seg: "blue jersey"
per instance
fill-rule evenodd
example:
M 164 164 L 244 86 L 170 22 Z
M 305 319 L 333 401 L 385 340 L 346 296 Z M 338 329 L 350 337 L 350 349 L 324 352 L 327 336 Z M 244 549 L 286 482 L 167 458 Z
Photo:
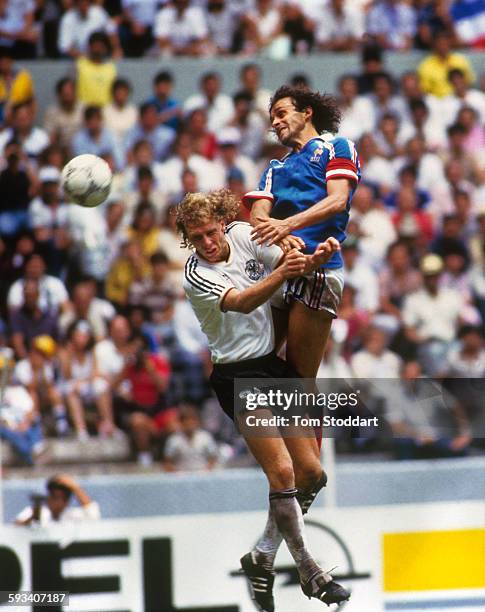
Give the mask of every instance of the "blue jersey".
M 306 143 L 300 151 L 290 153 L 281 160 L 272 160 L 264 173 L 259 186 L 259 190 L 247 194 L 247 200 L 267 197 L 272 203 L 271 218 L 284 219 L 306 210 L 327 196 L 327 181 L 337 178 L 348 178 L 354 186 L 347 202 L 346 210 L 322 222 L 291 232 L 302 238 L 306 244 L 305 253 L 312 254 L 319 243 L 333 236 L 342 243 L 345 238 L 352 196 L 360 178 L 360 166 L 354 143 L 347 139 L 340 137 L 327 140 L 323 137 L 315 137 Z M 337 252 L 321 267 L 328 268 L 338 268 L 343 265 L 341 253 Z

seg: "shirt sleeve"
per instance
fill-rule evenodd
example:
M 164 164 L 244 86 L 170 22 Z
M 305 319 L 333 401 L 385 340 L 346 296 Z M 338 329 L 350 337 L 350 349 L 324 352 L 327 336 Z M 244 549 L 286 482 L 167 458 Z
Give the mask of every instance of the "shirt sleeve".
M 274 197 L 272 190 L 273 168 L 269 165 L 268 168 L 264 171 L 257 190 L 247 192 L 243 197 L 242 201 L 245 206 L 250 209 L 255 200 L 262 199 L 269 200 L 272 204 L 274 201 Z
M 353 141 L 343 138 L 337 138 L 324 144 L 328 151 L 328 160 L 325 166 L 325 177 L 326 181 L 339 178 L 346 178 L 357 184 L 360 179 L 360 173 L 357 152 Z
M 231 280 L 223 276 L 216 270 L 200 266 L 196 258 L 191 256 L 188 261 L 185 268 L 184 283 L 184 288 L 189 301 L 194 305 L 215 308 L 219 308 L 224 298 L 230 289 L 235 287 Z

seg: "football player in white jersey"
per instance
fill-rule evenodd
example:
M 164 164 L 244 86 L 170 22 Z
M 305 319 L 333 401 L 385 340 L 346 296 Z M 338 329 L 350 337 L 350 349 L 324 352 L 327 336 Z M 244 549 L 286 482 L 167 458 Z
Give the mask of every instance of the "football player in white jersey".
M 285 540 L 298 568 L 303 593 L 328 604 L 347 600 L 350 594 L 316 563 L 308 550 L 304 530 L 303 517 L 304 503 L 311 504 L 301 492 L 322 488 L 326 479 L 318 458 L 313 451 L 313 439 L 301 436 L 283 437 L 277 427 L 260 427 L 248 434 L 249 427 L 242 427 L 248 412 L 238 412 L 233 382 L 238 378 L 267 379 L 297 378 L 297 374 L 274 351 L 274 335 L 269 298 L 287 280 L 317 268 L 341 248 L 336 239 L 330 238 L 318 246 L 312 255 L 304 255 L 294 248 L 285 253 L 278 245 L 266 246 L 251 240 L 251 225 L 240 222 L 229 223 L 238 213 L 239 203 L 229 191 L 222 190 L 208 194 L 187 194 L 177 208 L 177 226 L 186 245 L 196 250 L 188 259 L 185 270 L 184 289 L 204 332 L 207 336 L 214 366 L 210 381 L 223 409 L 239 426 L 252 453 L 265 472 L 269 483 L 269 518 L 264 533 L 253 550 L 241 558 L 242 569 L 251 583 L 253 597 L 260 611 L 271 612 L 275 609 L 272 590 L 274 580 L 273 561 L 281 539 Z M 270 417 L 274 415 L 268 409 L 257 408 L 250 416 Z

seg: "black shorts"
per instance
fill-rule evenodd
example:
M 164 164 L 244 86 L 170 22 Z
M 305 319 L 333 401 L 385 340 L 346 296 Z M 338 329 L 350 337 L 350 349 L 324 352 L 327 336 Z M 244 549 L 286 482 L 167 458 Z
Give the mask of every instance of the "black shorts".
M 271 379 L 299 378 L 299 375 L 291 368 L 287 362 L 277 356 L 274 351 L 261 357 L 232 363 L 222 364 L 215 364 L 210 379 L 211 384 L 215 392 L 223 411 L 234 421 L 235 410 L 239 410 L 241 399 L 235 397 L 234 383 L 235 379 L 264 379 L 263 387 L 271 386 Z

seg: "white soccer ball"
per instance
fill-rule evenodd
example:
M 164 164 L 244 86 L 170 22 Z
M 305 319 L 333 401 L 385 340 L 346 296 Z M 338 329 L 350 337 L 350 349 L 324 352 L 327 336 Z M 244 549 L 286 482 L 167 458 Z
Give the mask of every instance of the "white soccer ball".
M 67 199 L 85 207 L 95 207 L 105 201 L 109 195 L 112 181 L 112 173 L 108 163 L 99 157 L 91 154 L 84 154 L 76 157 L 69 161 L 63 169 L 62 174 L 62 187 Z

